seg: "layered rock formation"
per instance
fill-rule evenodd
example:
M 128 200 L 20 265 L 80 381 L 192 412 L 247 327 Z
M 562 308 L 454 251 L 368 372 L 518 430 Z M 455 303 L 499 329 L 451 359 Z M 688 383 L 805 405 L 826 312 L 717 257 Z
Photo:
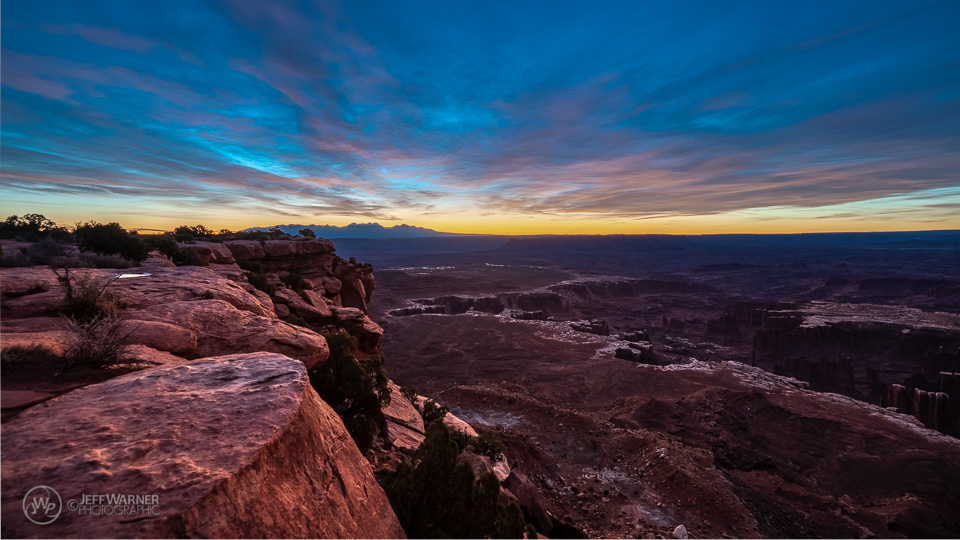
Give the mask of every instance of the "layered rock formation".
M 181 249 L 206 264 L 237 264 L 242 268 L 270 275 L 275 284 L 280 276 L 293 272 L 304 275 L 311 289 L 330 299 L 332 305 L 357 308 L 366 311 L 375 286 L 372 265 L 358 263 L 353 257 L 349 261 L 336 256 L 333 242 L 325 239 L 294 238 L 287 240 L 234 240 L 221 243 L 201 242 L 180 245 Z
M 440 314 L 455 315 L 473 312 L 496 314 L 509 310 L 512 317 L 524 320 L 542 320 L 548 316 L 568 313 L 574 305 L 589 306 L 598 299 L 631 297 L 648 294 L 684 294 L 713 292 L 712 288 L 705 285 L 676 281 L 629 279 L 595 279 L 565 282 L 531 291 L 501 293 L 491 296 L 470 296 L 448 295 L 427 299 L 415 299 L 411 306 L 389 311 L 392 316 L 406 316 L 422 314 Z
M 816 389 L 838 392 L 878 402 L 889 384 L 903 384 L 912 378 L 922 390 L 936 391 L 940 372 L 960 372 L 960 316 L 947 313 L 931 313 L 909 308 L 863 304 L 856 305 L 813 302 L 788 309 L 762 310 L 762 318 L 754 338 L 754 354 L 758 364 L 782 374 L 810 381 Z
M 303 363 L 277 354 L 257 353 L 196 360 L 184 365 L 144 370 L 81 389 L 32 408 L 3 426 L 2 485 L 3 536 L 10 537 L 224 537 L 247 538 L 278 537 L 303 538 L 330 537 L 401 538 L 405 536 L 369 465 L 357 449 L 339 418 L 311 389 Z M 55 489 L 62 500 L 62 514 L 49 525 L 39 526 L 27 520 L 22 499 L 29 488 L 42 485 Z M 111 494 L 156 496 L 155 503 L 134 514 L 110 504 L 112 515 L 85 515 L 83 496 Z

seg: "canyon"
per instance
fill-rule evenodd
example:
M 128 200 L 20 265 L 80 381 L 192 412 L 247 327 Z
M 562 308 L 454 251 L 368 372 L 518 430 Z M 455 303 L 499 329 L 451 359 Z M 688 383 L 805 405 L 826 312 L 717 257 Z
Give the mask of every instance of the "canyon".
M 136 269 L 71 269 L 74 279 L 102 279 L 121 305 L 133 363 L 61 376 L 48 358 L 72 346 L 62 317 L 62 277 L 45 266 L 0 269 L 0 331 L 5 360 L 39 345 L 46 350 L 28 365 L 4 365 L 3 381 L 3 531 L 5 536 L 401 537 L 403 532 L 376 478 L 417 450 L 427 432 L 420 412 L 428 396 L 451 409 L 443 423 L 457 433 L 495 432 L 506 448 L 499 463 L 465 449 L 461 456 L 475 471 L 496 473 L 503 499 L 519 502 L 526 521 L 547 537 L 673 537 L 681 524 L 689 537 L 950 537 L 960 534 L 960 423 L 960 283 L 958 237 L 935 233 L 916 240 L 870 235 L 824 239 L 653 237 L 583 237 L 360 239 L 237 240 L 180 244 L 198 265 L 178 266 L 156 253 Z M 375 448 L 360 453 L 337 414 L 311 389 L 308 378 L 333 355 L 333 346 L 318 328 L 347 333 L 359 358 L 384 357 L 390 398 Z M 65 502 L 84 493 L 147 491 L 160 494 L 163 515 L 141 520 L 90 520 L 67 514 L 42 532 L 23 519 L 22 496 L 33 484 L 57 486 Z

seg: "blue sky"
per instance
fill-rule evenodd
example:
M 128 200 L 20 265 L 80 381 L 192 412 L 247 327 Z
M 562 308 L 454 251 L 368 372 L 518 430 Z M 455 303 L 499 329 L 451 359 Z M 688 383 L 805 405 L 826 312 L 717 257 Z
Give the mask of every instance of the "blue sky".
M 960 3 L 954 2 L 480 2 L 264 2 L 260 1 L 66 2 L 7 0 L 2 11 L 2 127 L 0 177 L 5 215 L 38 211 L 64 223 L 94 218 L 139 227 L 169 227 L 186 221 L 233 228 L 280 223 L 400 222 L 462 232 L 757 232 L 960 228 Z

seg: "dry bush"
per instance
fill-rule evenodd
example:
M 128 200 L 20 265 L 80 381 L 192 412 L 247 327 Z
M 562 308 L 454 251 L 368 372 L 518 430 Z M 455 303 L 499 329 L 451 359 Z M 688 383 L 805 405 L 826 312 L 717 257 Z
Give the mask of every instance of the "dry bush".
M 136 329 L 124 331 L 121 318 L 108 314 L 102 314 L 86 320 L 76 318 L 64 317 L 65 326 L 70 335 L 64 355 L 66 362 L 63 371 L 73 367 L 102 368 L 135 362 L 128 354 L 129 338 Z
M 64 290 L 65 297 L 64 314 L 69 318 L 81 321 L 91 321 L 102 316 L 116 317 L 120 309 L 120 305 L 115 295 L 108 290 L 109 285 L 115 281 L 117 277 L 105 280 L 97 276 L 88 274 L 79 276 L 71 275 L 69 267 L 64 267 L 62 275 L 58 269 L 54 269 L 60 283 Z

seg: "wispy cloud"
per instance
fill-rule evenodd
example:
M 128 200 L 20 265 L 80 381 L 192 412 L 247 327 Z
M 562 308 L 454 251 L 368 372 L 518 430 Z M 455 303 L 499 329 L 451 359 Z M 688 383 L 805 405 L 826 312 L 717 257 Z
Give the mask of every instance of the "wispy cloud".
M 957 4 L 932 2 L 879 6 L 873 3 L 775 6 L 759 1 L 733 6 L 702 2 L 641 5 L 631 2 L 607 4 L 598 10 L 564 2 L 544 11 L 538 4 L 492 3 L 468 6 L 453 3 L 313 2 L 124 3 L 103 0 L 89 3 L 17 2 L 4 6 L 2 45 L 2 186 L 18 196 L 1 207 L 12 214 L 41 207 L 50 194 L 75 196 L 79 204 L 123 206 L 123 200 L 155 200 L 159 206 L 215 207 L 253 222 L 270 216 L 417 221 L 418 216 L 488 218 L 538 216 L 544 219 L 642 220 L 735 213 L 757 221 L 797 215 L 836 219 L 882 217 L 895 210 L 871 204 L 837 212 L 835 206 L 878 201 L 960 187 L 960 36 L 950 23 L 960 17 Z M 921 196 L 909 209 L 913 219 L 958 226 L 937 200 Z

